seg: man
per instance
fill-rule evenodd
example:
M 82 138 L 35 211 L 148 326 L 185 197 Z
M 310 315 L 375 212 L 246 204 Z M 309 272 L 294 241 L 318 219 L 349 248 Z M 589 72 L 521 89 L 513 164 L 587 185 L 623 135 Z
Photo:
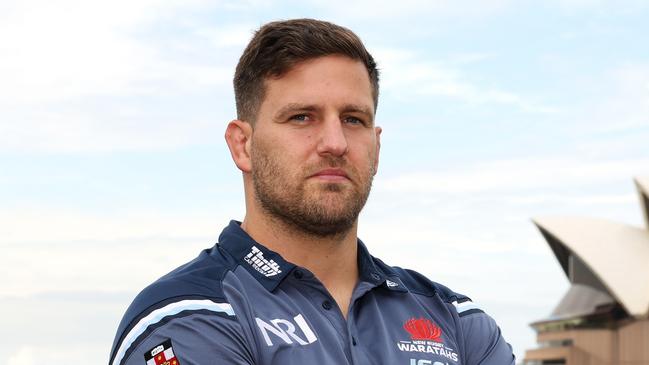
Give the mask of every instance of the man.
M 243 222 L 232 221 L 222 232 L 216 245 L 146 288 L 132 303 L 120 324 L 111 353 L 110 364 L 184 365 L 227 364 L 317 364 L 492 365 L 515 364 L 512 352 L 494 321 L 465 297 L 412 271 L 390 267 L 370 255 L 357 236 L 358 216 L 366 201 L 378 166 L 381 129 L 373 124 L 378 97 L 378 73 L 375 62 L 356 35 L 349 30 L 327 22 L 305 19 L 268 23 L 257 31 L 237 65 L 234 81 L 238 118 L 229 123 L 225 135 L 234 163 L 243 172 L 246 212 Z

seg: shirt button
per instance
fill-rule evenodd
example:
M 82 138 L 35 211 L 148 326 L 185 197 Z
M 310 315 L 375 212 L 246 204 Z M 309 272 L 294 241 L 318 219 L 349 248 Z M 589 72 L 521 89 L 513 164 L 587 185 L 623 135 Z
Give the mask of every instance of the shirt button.
M 372 273 L 371 276 L 374 280 L 380 280 L 380 276 L 376 273 Z
M 329 300 L 325 300 L 324 302 L 323 300 L 322 307 L 326 310 L 330 310 L 332 308 L 332 304 Z
M 297 279 L 302 279 L 304 275 L 302 271 L 298 269 L 293 272 L 294 277 Z
M 352 336 L 352 342 L 353 346 L 356 346 L 357 345 L 355 337 Z

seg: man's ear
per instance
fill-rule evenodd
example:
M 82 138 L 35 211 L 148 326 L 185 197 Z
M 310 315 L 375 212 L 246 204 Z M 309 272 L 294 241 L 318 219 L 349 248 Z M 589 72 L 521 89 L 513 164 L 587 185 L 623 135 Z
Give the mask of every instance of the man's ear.
M 244 173 L 250 172 L 251 170 L 250 145 L 252 136 L 252 126 L 248 122 L 240 120 L 232 120 L 228 125 L 226 129 L 225 136 L 226 142 L 231 153 L 232 158 L 237 167 Z
M 376 157 L 374 167 L 374 173 L 376 174 L 378 170 L 381 143 L 380 142 L 380 137 L 382 132 L 382 128 L 380 127 L 375 127 L 376 139 Z

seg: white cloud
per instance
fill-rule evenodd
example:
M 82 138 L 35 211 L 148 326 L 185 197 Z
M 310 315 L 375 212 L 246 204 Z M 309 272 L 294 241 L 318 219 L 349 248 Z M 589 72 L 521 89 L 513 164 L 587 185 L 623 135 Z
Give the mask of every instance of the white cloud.
M 218 48 L 229 47 L 239 47 L 242 51 L 252 37 L 254 32 L 258 27 L 252 24 L 237 24 L 232 26 L 226 27 L 221 26 L 217 27 L 210 27 L 200 28 L 195 31 L 196 35 L 206 38 L 213 45 Z
M 484 218 L 477 222 L 475 217 L 485 213 L 471 212 L 470 208 L 464 210 L 457 215 L 450 216 L 446 215 L 446 210 L 450 207 L 448 203 L 437 204 L 434 209 L 419 206 L 409 205 L 410 209 L 409 216 L 398 207 L 392 209 L 395 214 L 391 215 L 380 214 L 387 209 L 380 201 L 371 208 L 375 210 L 371 218 L 361 218 L 359 236 L 375 245 L 391 248 L 395 242 L 400 242 L 400 248 L 407 249 L 419 245 L 428 245 L 437 249 L 461 255 L 468 253 L 470 257 L 476 254 L 497 254 L 507 252 L 537 252 L 535 244 L 536 234 L 530 221 L 521 218 L 513 227 L 511 221 L 499 222 L 510 227 L 494 226 L 492 221 Z M 413 260 L 412 255 L 400 256 L 406 262 Z M 395 258 L 394 251 L 385 257 Z M 533 236 L 522 237 L 532 233 Z
M 531 195 L 510 196 L 506 198 L 506 200 L 515 204 L 534 205 L 538 204 L 557 203 L 572 205 L 595 205 L 599 206 L 608 205 L 613 205 L 635 203 L 638 199 L 637 194 L 598 195 L 579 195 L 575 196 L 558 194 L 529 194 Z
M 118 91 L 124 87 L 124 81 L 143 67 L 142 60 L 151 58 L 151 52 L 116 30 L 142 21 L 146 13 L 143 8 L 130 8 L 118 3 L 113 6 L 102 6 L 96 3 L 71 1 L 64 2 L 30 1 L 13 3 L 14 9 L 0 18 L 0 60 L 0 76 L 3 80 L 0 93 L 3 99 L 9 98 L 23 102 L 53 98 L 62 99 L 90 91 Z M 116 10 L 125 12 L 117 17 Z
M 149 27 L 162 22 L 180 22 L 167 20 L 177 12 L 204 8 L 215 5 L 196 1 L 171 2 L 148 0 L 132 3 L 124 0 L 108 3 L 67 0 L 54 3 L 40 0 L 32 0 L 24 2 L 9 2 L 0 14 L 0 146 L 0 150 L 27 152 L 65 152 L 166 149 L 209 141 L 223 133 L 224 123 L 234 116 L 231 82 L 236 58 L 229 55 L 248 39 L 250 29 L 241 24 L 202 29 L 199 23 L 186 26 L 195 31 L 181 40 L 173 38 L 163 43 L 154 39 L 138 40 L 139 36 Z M 192 105 L 183 106 L 187 109 L 182 115 L 169 113 L 165 109 L 166 98 L 175 97 L 179 103 L 191 103 L 182 95 L 202 95 L 207 91 L 224 105 L 215 105 L 213 109 L 220 119 L 212 120 L 216 115 L 194 110 Z M 206 59 L 206 45 L 213 48 L 208 52 L 221 55 L 215 62 L 213 58 Z M 212 90 L 217 85 L 219 91 Z
M 377 189 L 387 191 L 397 191 L 413 193 L 460 193 L 467 194 L 479 192 L 516 191 L 514 190 L 556 187 L 583 186 L 599 184 L 606 182 L 630 179 L 637 175 L 646 174 L 649 167 L 649 159 L 644 158 L 621 160 L 595 161 L 584 161 L 572 158 L 554 159 L 519 159 L 487 162 L 448 171 L 436 172 L 420 171 L 389 178 L 384 178 L 376 182 Z
M 598 104 L 593 107 L 592 116 L 588 122 L 592 131 L 596 133 L 613 133 L 628 130 L 645 129 L 649 128 L 649 64 L 642 65 L 629 65 L 617 68 L 610 72 L 608 88 L 610 90 Z
M 199 237 L 203 235 L 197 232 L 209 232 L 213 225 L 213 217 L 185 213 L 181 215 L 170 213 L 165 214 L 155 211 L 129 209 L 129 211 L 115 214 L 91 214 L 87 212 L 70 210 L 58 206 L 48 207 L 22 207 L 18 209 L 0 211 L 0 220 L 4 223 L 0 227 L 0 235 L 3 239 L 2 243 L 14 243 L 20 245 L 33 243 L 54 242 L 78 242 L 98 240 L 103 241 L 117 241 L 136 238 L 141 239 L 150 239 L 153 231 L 163 237 Z M 224 214 L 219 224 L 227 223 L 228 216 Z
M 647 7 L 647 2 L 642 0 L 629 0 L 622 3 L 606 0 L 555 0 L 553 2 L 556 7 L 566 13 L 571 14 L 582 14 L 585 12 L 594 12 L 598 14 L 614 14 L 618 15 L 629 14 L 633 14 L 648 8 Z
M 29 346 L 23 346 L 8 357 L 7 362 L 8 365 L 32 365 L 37 364 L 37 357 L 35 353 L 36 352 L 34 348 Z
M 70 0 L 51 2 L 39 0 L 12 2 L 9 10 L 0 16 L 0 79 L 4 80 L 0 86 L 0 98 L 7 104 L 30 104 L 42 101 L 58 101 L 98 94 L 124 95 L 157 92 L 149 83 L 153 81 L 164 81 L 173 83 L 162 89 L 171 90 L 174 83 L 204 83 L 208 80 L 223 82 L 223 72 L 216 67 L 202 67 L 198 65 L 180 65 L 162 55 L 163 50 L 137 40 L 134 34 L 173 13 L 181 3 L 185 10 L 199 4 L 195 2 L 170 2 L 151 0 L 132 2 L 121 0 L 108 3 Z
M 471 53 L 461 53 L 451 54 L 449 57 L 449 62 L 452 64 L 469 64 L 478 63 L 482 61 L 487 60 L 493 57 L 493 55 L 489 53 L 479 52 L 475 52 Z
M 227 116 L 227 110 L 219 110 L 224 116 L 209 121 L 206 116 L 188 115 L 184 117 L 161 115 L 162 113 L 135 106 L 131 108 L 125 107 L 117 107 L 104 113 L 92 110 L 64 111 L 46 111 L 32 110 L 14 114 L 3 115 L 6 121 L 0 124 L 0 150 L 28 152 L 86 152 L 130 150 L 151 150 L 170 149 L 195 143 L 208 143 L 222 135 L 227 122 L 232 116 Z
M 449 97 L 472 104 L 502 104 L 515 106 L 524 111 L 543 113 L 551 113 L 558 112 L 555 108 L 534 103 L 515 93 L 491 87 L 485 87 L 471 81 L 464 75 L 459 67 L 467 63 L 484 59 L 485 55 L 478 55 L 467 59 L 456 56 L 451 56 L 451 60 L 456 66 L 449 66 L 440 61 L 421 60 L 421 56 L 409 51 L 405 50 L 374 47 L 373 53 L 383 71 L 382 90 L 404 100 L 419 97 L 432 95 Z
M 577 148 L 593 156 L 603 156 L 625 152 L 637 156 L 648 156 L 647 149 L 643 147 L 643 142 L 649 134 L 649 66 L 646 62 L 619 66 L 594 75 L 584 76 L 577 83 L 585 84 L 581 88 L 594 89 L 579 96 L 566 95 L 567 99 L 573 98 L 581 101 L 565 107 L 560 127 L 573 135 Z
M 92 291 L 101 292 L 131 292 L 139 290 L 181 264 L 194 258 L 201 250 L 210 246 L 217 236 L 216 229 L 211 237 L 206 230 L 203 237 L 196 238 L 197 232 L 189 238 L 164 237 L 143 239 L 133 238 L 116 241 L 103 239 L 97 236 L 92 240 L 68 242 L 49 241 L 45 244 L 3 244 L 5 262 L 0 270 L 0 296 L 24 296 L 54 291 L 65 292 Z
M 199 251 L 212 245 L 223 227 L 229 220 L 228 216 L 193 215 L 186 213 L 179 215 L 168 215 L 147 211 L 101 215 L 69 211 L 63 209 L 39 207 L 34 209 L 23 209 L 0 212 L 0 221 L 4 222 L 0 228 L 0 247 L 4 253 L 3 264 L 0 268 L 0 295 L 17 295 L 21 296 L 50 291 L 54 288 L 60 291 L 132 291 L 142 287 L 184 262 L 188 261 L 197 255 Z M 227 212 L 237 211 L 233 206 Z
M 556 126 L 564 129 L 574 142 L 575 150 L 577 154 L 595 159 L 626 158 L 646 158 L 649 154 L 649 150 L 645 146 L 649 136 L 649 63 L 623 66 L 593 77 L 589 82 L 593 83 L 598 91 L 593 93 L 585 102 L 566 108 L 562 116 L 561 125 Z
M 78 346 L 71 345 L 74 340 L 70 339 L 70 346 L 24 345 L 13 351 L 6 359 L 8 365 L 31 365 L 42 364 L 46 358 L 46 362 L 56 364 L 79 365 L 97 362 L 99 363 L 103 360 L 107 358 L 107 344 L 98 344 Z
M 400 18 L 408 20 L 396 24 L 403 28 L 408 28 L 410 22 L 425 21 L 431 27 L 435 27 L 437 21 L 444 20 L 467 21 L 487 18 L 502 11 L 510 4 L 511 0 L 487 0 L 479 2 L 464 1 L 426 0 L 404 0 L 397 2 L 383 2 L 379 3 L 369 0 L 365 0 L 349 2 L 317 0 L 308 1 L 327 16 L 335 16 L 349 22 L 367 19 L 393 21 Z

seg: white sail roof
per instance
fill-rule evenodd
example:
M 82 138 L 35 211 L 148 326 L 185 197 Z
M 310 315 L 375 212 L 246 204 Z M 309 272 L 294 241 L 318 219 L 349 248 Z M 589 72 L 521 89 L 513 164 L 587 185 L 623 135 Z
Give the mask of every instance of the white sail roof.
M 632 315 L 638 317 L 649 317 L 649 231 L 644 229 L 600 219 L 568 217 L 552 217 L 550 218 L 537 218 L 533 220 L 544 234 L 567 275 L 569 275 L 568 263 L 570 254 L 574 254 L 585 263 L 601 283 L 616 300 Z
M 640 197 L 642 207 L 645 220 L 645 225 L 649 230 L 649 177 L 638 177 L 634 179 L 638 190 Z

